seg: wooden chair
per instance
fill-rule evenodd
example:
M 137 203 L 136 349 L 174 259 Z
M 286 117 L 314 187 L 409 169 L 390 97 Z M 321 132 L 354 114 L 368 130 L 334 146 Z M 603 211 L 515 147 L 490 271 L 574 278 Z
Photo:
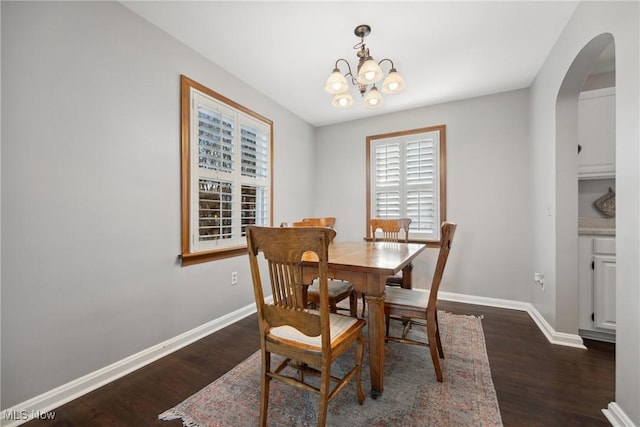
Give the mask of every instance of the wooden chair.
M 409 238 L 409 227 L 411 222 L 411 218 L 401 218 L 391 219 L 371 218 L 369 224 L 371 231 L 371 237 L 376 241 L 381 241 L 391 243 L 395 243 L 402 242 L 407 243 Z M 386 282 L 386 286 L 402 286 L 403 282 L 403 278 L 401 272 L 396 275 L 387 277 Z M 362 294 L 362 317 L 365 317 L 366 303 L 365 296 Z M 382 237 L 377 239 L 378 230 L 382 233 Z
M 309 223 L 313 226 L 322 226 L 331 228 L 335 228 L 336 218 L 334 217 L 321 217 L 317 218 L 304 218 L 303 221 Z
M 340 280 L 329 279 L 329 298 L 330 310 L 336 314 L 338 311 L 338 303 L 343 300 L 349 298 L 349 312 L 352 317 L 357 317 L 357 299 L 352 284 L 346 281 Z M 331 216 L 326 218 L 306 218 L 301 221 L 292 223 L 294 227 L 323 227 L 334 228 L 336 219 Z M 308 302 L 317 306 L 320 297 L 319 292 L 319 287 L 316 280 L 308 287 L 307 296 Z
M 372 237 L 377 240 L 381 240 L 387 242 L 408 242 L 409 228 L 411 222 L 411 218 L 397 218 L 391 219 L 371 218 L 370 223 Z M 376 234 L 379 229 L 382 233 L 382 239 L 376 239 Z
M 370 219 L 371 234 L 375 240 L 378 229 L 382 232 L 382 236 L 381 240 L 385 242 L 395 243 L 400 242 L 408 243 L 409 239 L 409 227 L 411 222 L 411 218 L 383 219 Z M 386 281 L 386 285 L 391 286 L 401 286 L 403 282 L 402 274 L 397 275 L 388 277 Z
M 437 295 L 457 225 L 449 222 L 442 223 L 441 243 L 439 254 L 429 293 L 416 290 L 393 287 L 387 287 L 385 293 L 385 302 L 384 307 L 386 322 L 386 340 L 410 344 L 429 346 L 437 380 L 442 383 L 443 377 L 438 357 L 444 358 L 437 318 Z M 407 339 L 404 335 L 400 337 L 393 337 L 389 335 L 389 320 L 391 316 L 406 319 L 415 319 L 426 321 L 428 343 Z
M 335 235 L 335 230 L 327 228 L 305 227 L 291 227 L 281 228 L 249 226 L 247 230 L 248 249 L 261 338 L 262 367 L 261 372 L 260 424 L 266 427 L 270 380 L 275 379 L 288 385 L 320 394 L 317 426 L 325 426 L 328 403 L 355 377 L 358 401 L 361 405 L 365 399 L 361 384 L 361 371 L 364 349 L 363 327 L 364 320 L 329 312 L 327 265 L 329 244 Z M 305 307 L 301 262 L 303 255 L 310 250 L 318 256 L 318 273 L 320 293 L 319 310 L 310 310 Z M 343 378 L 331 376 L 331 364 L 354 343 L 356 344 L 355 365 Z M 259 252 L 263 253 L 267 261 L 274 304 L 265 304 L 258 257 Z M 320 374 L 320 386 L 314 386 L 304 380 L 304 373 Z M 271 353 L 284 356 L 285 360 L 272 370 L 271 363 Z M 295 368 L 296 375 L 289 375 L 284 370 L 287 366 Z M 338 383 L 331 389 L 331 380 Z

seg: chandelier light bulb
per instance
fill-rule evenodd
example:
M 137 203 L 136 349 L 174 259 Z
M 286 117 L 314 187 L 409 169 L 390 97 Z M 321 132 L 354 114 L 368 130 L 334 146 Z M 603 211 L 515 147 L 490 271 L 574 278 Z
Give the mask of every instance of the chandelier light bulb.
M 371 108 L 377 108 L 381 106 L 383 102 L 382 96 L 378 90 L 375 85 L 369 90 L 369 91 L 365 97 L 363 102 L 366 107 Z
M 370 57 L 369 57 L 361 66 L 356 79 L 358 83 L 363 84 L 372 84 L 377 82 L 381 80 L 383 76 L 383 73 L 379 65 Z
M 349 92 L 344 92 L 335 95 L 332 101 L 332 106 L 343 109 L 349 108 L 353 103 L 353 99 Z
M 344 92 L 348 90 L 348 85 L 345 77 L 341 74 L 340 70 L 336 68 L 332 73 L 327 80 L 325 84 L 325 92 L 332 94 L 336 94 Z
M 387 76 L 384 81 L 382 87 L 382 92 L 389 94 L 393 94 L 401 92 L 405 87 L 404 79 L 400 75 L 395 68 L 392 68 Z

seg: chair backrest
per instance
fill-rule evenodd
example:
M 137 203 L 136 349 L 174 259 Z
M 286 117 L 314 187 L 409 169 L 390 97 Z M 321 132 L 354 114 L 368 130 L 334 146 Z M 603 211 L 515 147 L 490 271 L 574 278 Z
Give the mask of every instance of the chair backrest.
M 292 227 L 325 227 L 329 228 L 334 229 L 335 222 L 335 218 L 306 218 L 301 221 L 297 221 L 292 223 Z M 332 241 L 333 243 L 333 238 Z
M 311 224 L 311 226 L 320 226 L 324 227 L 335 228 L 336 218 L 334 217 L 321 217 L 317 218 L 304 218 L 303 221 Z
M 292 224 L 291 223 L 292 227 L 325 227 L 333 229 L 333 224 L 335 224 L 336 220 L 335 218 L 306 218 L 301 221 L 297 221 Z M 325 219 L 334 220 L 333 221 L 324 221 Z M 331 239 L 331 243 L 333 243 L 333 239 Z
M 371 236 L 376 241 L 376 233 L 379 229 L 382 233 L 382 241 L 389 242 L 408 242 L 409 236 L 409 227 L 411 222 L 411 218 L 382 219 L 378 218 L 370 219 Z
M 458 224 L 444 221 L 441 227 L 441 241 L 438 259 L 436 265 L 430 291 L 427 311 L 429 311 L 429 307 L 434 307 L 437 302 L 437 295 L 451 247 L 453 238 Z
M 328 282 L 327 272 L 328 246 L 337 232 L 327 227 L 268 227 L 248 226 L 247 231 L 247 242 L 257 310 L 261 331 L 264 337 L 271 327 L 289 325 L 309 336 L 317 336 L 322 334 L 323 347 L 330 344 L 329 323 Z M 304 303 L 303 286 L 311 283 L 303 283 L 302 266 L 304 254 L 312 251 L 317 257 L 317 272 L 313 271 L 313 277 L 319 278 L 320 290 L 319 313 L 310 313 L 306 308 Z M 258 258 L 259 252 L 263 253 L 268 265 L 269 276 L 274 304 L 265 304 Z
M 309 221 L 304 220 L 302 221 L 297 221 L 292 223 L 292 226 L 295 227 L 313 227 L 314 225 L 313 223 Z

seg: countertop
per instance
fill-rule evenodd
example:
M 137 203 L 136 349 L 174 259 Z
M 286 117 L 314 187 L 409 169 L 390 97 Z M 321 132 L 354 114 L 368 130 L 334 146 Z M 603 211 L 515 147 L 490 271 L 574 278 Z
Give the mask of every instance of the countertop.
M 600 218 L 578 217 L 578 234 L 581 235 L 585 234 L 594 235 L 604 235 L 615 236 L 616 232 L 615 227 L 615 218 Z

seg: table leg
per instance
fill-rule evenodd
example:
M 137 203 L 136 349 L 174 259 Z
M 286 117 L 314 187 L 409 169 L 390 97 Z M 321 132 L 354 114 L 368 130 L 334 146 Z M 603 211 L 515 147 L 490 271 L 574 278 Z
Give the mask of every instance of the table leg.
M 402 288 L 411 289 L 412 287 L 412 274 L 413 266 L 411 263 L 409 264 L 403 268 L 402 273 L 402 282 L 401 286 Z
M 384 294 L 381 296 L 373 296 L 367 295 L 366 298 L 368 310 L 368 325 L 369 347 L 370 376 L 371 378 L 371 396 L 374 400 L 383 392 L 384 362 L 384 338 L 385 334 L 384 317 Z

